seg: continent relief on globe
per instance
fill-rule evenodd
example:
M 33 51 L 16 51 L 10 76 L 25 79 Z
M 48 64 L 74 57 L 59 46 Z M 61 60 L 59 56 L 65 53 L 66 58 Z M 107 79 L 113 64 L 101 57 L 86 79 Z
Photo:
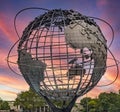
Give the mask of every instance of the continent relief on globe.
M 92 53 L 91 58 L 94 59 L 94 67 L 92 75 L 94 75 L 94 76 L 93 80 L 97 80 L 99 75 L 97 74 L 101 73 L 101 77 L 104 73 L 106 69 L 106 65 L 107 53 L 106 41 L 99 27 L 94 25 L 90 25 L 83 20 L 76 20 L 72 21 L 70 25 L 65 26 L 65 36 L 66 42 L 71 48 L 76 49 L 80 49 L 89 48 L 87 49 L 92 50 Z
M 44 63 L 40 60 L 34 60 L 31 55 L 30 53 L 23 49 L 23 51 L 22 49 L 19 53 L 19 57 L 18 62 L 19 68 L 24 77 L 27 79 L 28 84 L 32 85 L 34 88 L 34 89 L 38 91 L 39 89 L 39 82 L 43 81 L 44 79 L 44 71 L 46 68 L 46 64 Z

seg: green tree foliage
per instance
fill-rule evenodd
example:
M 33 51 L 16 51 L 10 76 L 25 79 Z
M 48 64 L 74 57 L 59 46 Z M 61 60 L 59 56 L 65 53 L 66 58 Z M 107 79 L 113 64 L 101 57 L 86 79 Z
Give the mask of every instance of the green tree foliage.
M 78 108 L 78 111 L 76 112 L 120 112 L 120 92 L 119 90 L 117 95 L 117 93 L 110 92 L 112 93 L 102 93 L 97 97 L 99 98 L 93 98 L 95 99 L 88 97 L 86 97 L 81 100 L 80 104 L 82 107 L 83 108 Z M 35 108 L 47 105 L 47 104 L 43 98 L 39 96 L 30 89 L 29 91 L 22 92 L 19 94 L 18 95 L 15 101 L 14 105 L 19 105 L 23 107 L 24 109 L 31 110 L 31 112 L 35 112 L 34 111 Z M 63 106 L 63 102 L 61 102 L 51 101 L 58 107 L 59 107 Z M 0 106 L 1 108 L 1 103 L 4 101 L 0 100 Z M 3 107 L 6 108 L 5 105 L 6 105 L 5 103 Z M 81 106 L 77 105 L 75 106 L 79 107 Z M 67 101 L 66 104 L 68 103 Z
M 19 105 L 23 108 L 27 110 L 35 111 L 34 110 L 34 109 L 42 106 L 45 106 L 46 104 L 45 100 L 41 97 L 39 96 L 34 92 L 30 89 L 29 91 L 22 92 L 18 94 L 16 99 L 14 103 L 15 106 L 18 106 Z
M 9 110 L 10 108 L 10 107 L 7 101 L 3 101 L 0 97 L 0 110 Z
M 93 111 L 96 107 L 97 109 L 98 104 L 98 100 L 94 99 L 91 99 L 88 103 L 88 109 L 92 109 Z
M 31 88 L 29 91 L 25 91 L 18 94 L 16 99 L 15 100 L 14 105 L 17 106 L 21 106 L 23 109 L 32 111 L 33 112 L 34 112 L 34 109 L 37 108 L 42 107 L 47 105 L 46 101 L 41 97 L 38 95 L 33 91 L 32 90 Z M 66 101 L 64 102 L 60 101 L 52 100 L 52 103 L 54 103 L 56 107 L 60 108 L 61 107 L 68 104 L 68 102 Z
M 0 97 L 0 107 L 2 103 L 2 99 Z
M 98 97 L 98 98 L 93 99 L 89 97 L 87 97 L 82 99 L 80 104 L 83 106 L 82 112 L 120 112 L 120 90 L 117 95 L 117 93 L 109 92 L 111 93 L 105 93 L 105 92 L 100 94 Z
M 92 101 L 91 100 L 91 98 L 90 97 L 86 97 L 82 99 L 80 103 L 83 107 L 82 111 L 85 112 L 87 112 L 88 108 L 88 102 Z
M 83 106 L 82 112 L 95 112 L 96 107 L 97 109 L 98 104 L 98 100 L 97 99 L 93 99 L 89 97 L 86 97 L 82 99 L 80 104 Z
M 1 106 L 1 110 L 9 110 L 10 108 L 10 107 L 7 101 L 3 101 Z

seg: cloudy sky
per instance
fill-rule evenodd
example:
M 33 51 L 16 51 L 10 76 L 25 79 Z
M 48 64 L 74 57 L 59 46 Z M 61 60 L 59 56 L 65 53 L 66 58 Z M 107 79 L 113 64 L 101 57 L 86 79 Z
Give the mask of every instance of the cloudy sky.
M 29 87 L 22 76 L 21 75 L 17 75 L 11 71 L 10 70 L 7 65 L 6 58 L 10 48 L 18 39 L 16 32 L 15 34 L 14 23 L 14 18 L 17 12 L 24 8 L 31 7 L 40 7 L 50 9 L 56 9 L 54 8 L 61 9 L 73 9 L 80 12 L 81 13 L 88 16 L 92 16 L 104 19 L 105 20 L 111 24 L 114 30 L 115 36 L 114 42 L 110 48 L 110 49 L 118 61 L 119 60 L 120 60 L 120 14 L 120 0 L 0 0 L 0 51 L 0 97 L 4 100 L 14 100 L 19 92 L 23 91 L 28 90 Z M 19 34 L 20 36 L 25 27 L 33 18 L 37 16 L 41 13 L 40 10 L 27 10 L 29 11 L 25 11 L 18 16 L 16 23 Z M 92 91 L 88 93 L 88 96 L 96 97 L 100 92 L 107 92 L 112 91 L 117 92 L 120 88 L 120 78 L 119 76 L 115 83 L 109 86 L 101 87 L 95 87 Z M 113 68 L 109 67 L 106 73 L 101 80 L 99 84 L 100 85 L 108 84 L 114 80 L 116 75 L 116 69 L 114 66 Z M 95 21 L 100 25 L 101 29 L 105 36 L 108 41 L 108 46 L 112 38 L 112 34 L 110 28 L 104 23 L 99 21 Z M 114 65 L 115 64 L 113 60 L 109 58 L 108 62 L 108 66 L 110 64 Z

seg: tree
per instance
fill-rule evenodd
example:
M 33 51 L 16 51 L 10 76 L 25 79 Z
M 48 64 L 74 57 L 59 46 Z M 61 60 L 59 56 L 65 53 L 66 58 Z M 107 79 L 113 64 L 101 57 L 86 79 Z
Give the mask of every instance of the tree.
M 14 103 L 14 105 L 18 106 L 19 105 L 25 110 L 34 111 L 35 108 L 38 108 L 42 106 L 45 106 L 46 104 L 45 100 L 30 89 L 29 91 L 22 92 L 18 94 L 16 99 Z
M 99 100 L 96 99 L 91 99 L 88 103 L 88 110 L 91 112 L 95 112 L 95 109 L 96 111 L 98 104 L 97 106 L 98 102 L 97 101 Z
M 106 93 L 104 92 L 99 95 L 98 98 L 94 99 L 90 98 L 91 97 L 84 98 L 81 100 L 81 104 L 83 107 L 82 112 L 120 112 L 120 90 L 119 90 L 117 95 L 117 93 L 109 92 L 111 93 Z
M 88 102 L 92 100 L 91 99 L 90 97 L 86 97 L 82 99 L 80 103 L 83 107 L 82 111 L 85 112 L 89 111 L 88 110 Z
M 1 109 L 0 110 L 9 110 L 10 108 L 10 107 L 7 101 L 3 101 L 1 105 Z
M 99 111 L 103 111 L 104 112 L 104 111 L 108 112 L 109 107 L 110 103 L 109 100 L 108 93 L 101 93 L 98 98 L 99 102 Z
M 10 107 L 7 101 L 3 101 L 0 97 L 0 110 L 9 110 L 10 108 Z
M 101 93 L 99 96 L 99 100 L 98 98 L 99 102 L 99 109 L 100 111 L 113 112 L 119 112 L 116 110 L 119 110 L 120 112 L 119 107 L 120 109 L 120 99 L 119 94 L 111 92 L 112 93 Z
M 108 94 L 110 95 L 110 106 L 108 111 L 111 112 L 120 112 L 120 94 L 112 93 Z
M 120 90 L 118 91 L 119 93 L 120 96 Z
M 1 106 L 3 101 L 2 100 L 0 97 L 0 109 L 1 111 Z

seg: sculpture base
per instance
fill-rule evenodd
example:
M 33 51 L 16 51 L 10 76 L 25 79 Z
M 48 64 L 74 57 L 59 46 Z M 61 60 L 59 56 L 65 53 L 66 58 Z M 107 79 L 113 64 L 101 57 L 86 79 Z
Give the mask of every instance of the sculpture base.
M 74 97 L 66 108 L 58 108 L 47 98 L 49 97 L 43 96 L 45 100 L 46 100 L 52 111 L 53 112 L 71 112 L 72 108 L 73 107 L 75 102 L 78 97 L 76 94 Z

